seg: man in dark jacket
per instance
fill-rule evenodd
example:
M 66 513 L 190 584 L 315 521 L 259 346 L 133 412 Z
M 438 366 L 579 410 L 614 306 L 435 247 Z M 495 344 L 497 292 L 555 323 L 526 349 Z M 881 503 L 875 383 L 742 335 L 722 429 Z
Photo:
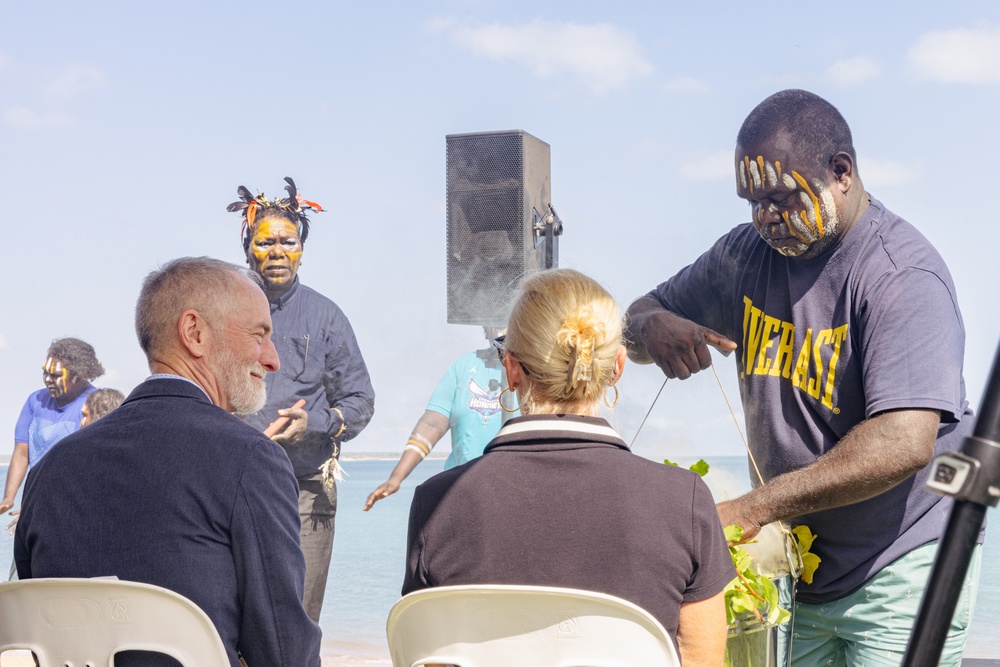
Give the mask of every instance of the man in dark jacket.
M 116 411 L 62 440 L 29 474 L 15 540 L 15 559 L 20 578 L 113 576 L 172 589 L 194 601 L 213 620 L 234 667 L 241 653 L 249 665 L 320 665 L 321 630 L 305 613 L 302 602 L 305 565 L 298 541 L 297 489 L 293 470 L 282 448 L 232 415 L 255 412 L 264 402 L 264 377 L 280 368 L 272 341 L 268 302 L 255 279 L 231 264 L 208 258 L 184 258 L 171 262 L 145 279 L 136 310 L 136 330 L 153 375 L 137 387 Z M 115 664 L 162 665 L 177 663 L 163 655 L 128 656 Z
M 332 548 L 337 498 L 335 480 L 339 475 L 340 443 L 357 436 L 370 420 L 374 411 L 374 391 L 350 322 L 334 302 L 299 282 L 297 274 L 310 225 L 305 212 L 323 210 L 317 203 L 299 198 L 293 180 L 286 178 L 288 198 L 270 200 L 262 193 L 254 197 L 242 185 L 238 190 L 242 200 L 229 206 L 229 210 L 243 212 L 243 247 L 249 267 L 262 278 L 270 305 L 275 345 L 283 368 L 266 379 L 268 400 L 262 409 L 244 419 L 286 448 L 300 487 L 301 542 L 306 561 L 305 608 L 312 619 L 318 622 L 323 602 Z

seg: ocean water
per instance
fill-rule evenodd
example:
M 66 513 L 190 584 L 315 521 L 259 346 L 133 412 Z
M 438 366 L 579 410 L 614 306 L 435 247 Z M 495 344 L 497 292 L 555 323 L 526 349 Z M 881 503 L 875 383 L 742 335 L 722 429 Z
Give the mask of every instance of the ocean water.
M 405 542 L 409 503 L 415 485 L 443 469 L 443 459 L 428 459 L 418 466 L 397 494 L 379 502 L 367 514 L 361 509 L 368 494 L 390 474 L 396 460 L 376 459 L 355 459 L 343 461 L 347 477 L 338 487 L 339 496 L 333 559 L 321 623 L 324 634 L 324 663 L 351 666 L 390 665 L 384 631 L 386 618 L 392 605 L 398 598 L 404 570 Z M 999 530 L 987 532 L 978 600 L 966 649 L 967 658 L 1000 658 L 1000 636 L 992 629 L 1000 614 L 1000 534 Z M 717 498 L 735 495 L 750 487 L 744 457 L 717 457 L 708 460 L 711 469 L 706 479 Z M 13 539 L 5 531 L 0 534 L 0 573 L 6 575 L 12 558 Z M 0 480 L 6 473 L 6 466 L 0 466 Z M 7 525 L 6 516 L 0 527 Z

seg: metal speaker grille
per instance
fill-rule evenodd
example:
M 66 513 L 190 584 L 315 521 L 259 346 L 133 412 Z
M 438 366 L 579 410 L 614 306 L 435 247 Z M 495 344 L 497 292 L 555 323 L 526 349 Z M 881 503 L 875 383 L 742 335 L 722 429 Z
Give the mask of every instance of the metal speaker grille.
M 448 319 L 449 323 L 505 326 L 513 291 L 520 280 L 535 264 L 531 215 L 532 205 L 529 180 L 532 173 L 544 171 L 545 188 L 548 188 L 548 145 L 521 131 L 454 135 L 447 136 L 447 237 Z M 528 163 L 537 162 L 544 147 L 544 170 Z

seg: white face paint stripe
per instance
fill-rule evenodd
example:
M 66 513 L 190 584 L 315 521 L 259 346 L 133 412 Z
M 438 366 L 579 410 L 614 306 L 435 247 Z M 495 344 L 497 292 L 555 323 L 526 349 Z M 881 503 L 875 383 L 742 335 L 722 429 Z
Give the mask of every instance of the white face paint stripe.
M 749 167 L 750 175 L 752 179 L 754 189 L 760 189 L 762 185 L 761 177 L 756 162 L 749 162 Z
M 818 187 L 818 195 L 822 209 L 826 215 L 826 234 L 836 234 L 839 226 L 839 219 L 835 203 L 832 192 L 827 187 Z
M 813 210 L 813 201 L 811 197 L 805 192 L 799 192 L 799 198 L 804 208 L 808 212 Z M 812 219 L 815 215 L 809 215 L 808 217 L 811 222 L 815 225 L 816 221 Z
M 783 246 L 775 249 L 784 256 L 793 257 L 803 254 L 808 248 L 808 246 L 804 244 L 799 244 L 793 247 Z
M 740 186 L 741 189 L 745 190 L 747 186 L 747 179 L 745 166 L 743 162 L 739 160 L 737 170 Z
M 816 236 L 807 221 L 803 220 L 799 213 L 793 212 L 788 216 L 789 230 L 796 238 L 804 243 L 809 244 L 816 240 Z
M 792 175 L 804 192 L 809 196 L 810 202 L 806 205 L 808 210 L 812 210 L 812 215 L 807 215 L 807 219 L 812 221 L 815 226 L 819 238 L 823 238 L 825 235 L 824 223 L 821 212 L 819 199 L 815 196 L 804 177 L 793 170 Z M 823 188 L 822 182 L 814 180 L 814 184 L 821 189 Z
M 767 176 L 768 185 L 773 188 L 777 187 L 778 181 L 777 175 L 774 168 L 770 162 L 764 162 L 765 171 Z
M 796 184 L 793 178 L 788 174 L 786 173 L 781 175 L 782 182 L 788 189 L 792 190 L 796 189 Z

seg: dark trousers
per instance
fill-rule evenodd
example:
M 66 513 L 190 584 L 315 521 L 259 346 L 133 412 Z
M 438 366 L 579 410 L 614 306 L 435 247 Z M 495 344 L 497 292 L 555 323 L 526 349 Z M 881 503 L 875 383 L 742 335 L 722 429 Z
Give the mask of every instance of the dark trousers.
M 308 616 L 318 624 L 323 603 L 331 557 L 334 532 L 334 523 L 337 506 L 337 490 L 335 485 L 327 490 L 319 473 L 313 476 L 298 479 L 299 487 L 299 508 L 301 523 L 300 540 L 306 566 L 306 573 L 303 604 Z

